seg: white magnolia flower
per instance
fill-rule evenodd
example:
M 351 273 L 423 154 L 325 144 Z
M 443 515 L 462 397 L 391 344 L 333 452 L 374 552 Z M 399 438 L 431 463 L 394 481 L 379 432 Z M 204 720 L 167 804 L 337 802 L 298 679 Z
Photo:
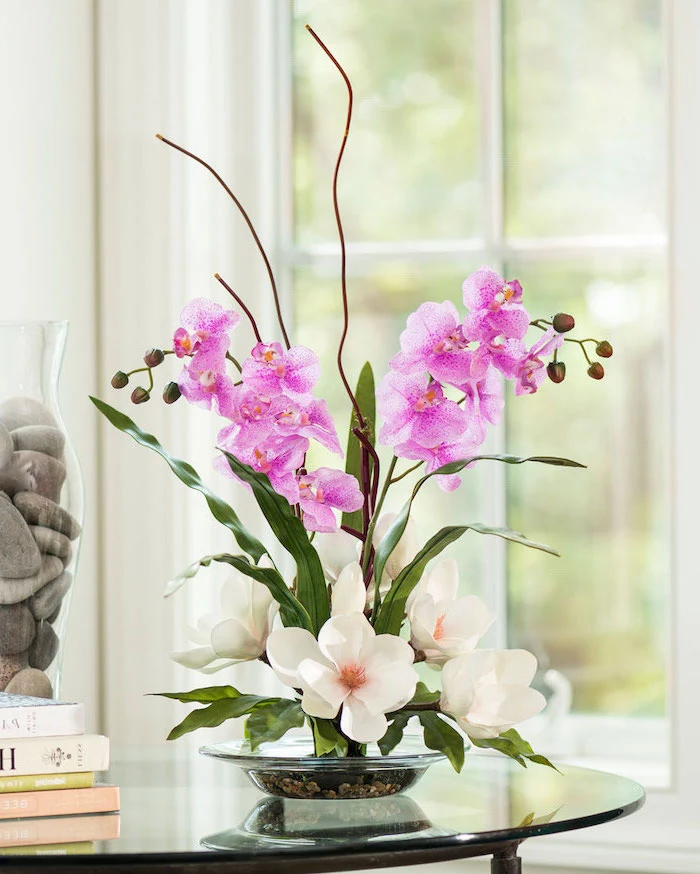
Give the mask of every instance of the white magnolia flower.
M 340 530 L 330 533 L 316 533 L 313 544 L 320 558 L 325 577 L 329 582 L 334 583 L 339 577 L 341 572 L 347 565 L 358 561 L 362 544 L 360 540 L 344 531 Z
M 409 517 L 405 530 L 396 546 L 390 555 L 385 566 L 384 573 L 391 580 L 395 579 L 404 568 L 411 562 L 418 552 L 419 546 L 415 522 Z M 373 536 L 373 545 L 376 550 L 397 518 L 397 513 L 384 513 L 379 519 L 375 528 Z M 381 583 L 384 584 L 384 578 Z
M 335 616 L 358 612 L 362 613 L 365 607 L 366 593 L 362 571 L 359 563 L 355 561 L 347 565 L 340 573 L 337 580 L 332 586 L 331 601 L 331 615 Z
M 266 644 L 279 606 L 265 585 L 237 572 L 223 584 L 221 592 L 221 613 L 204 615 L 198 620 L 196 628 L 188 628 L 188 638 L 196 645 L 193 649 L 172 653 L 171 658 L 182 666 L 201 670 L 205 673 L 212 673 L 235 663 L 256 659 L 265 652 Z
M 407 609 L 411 630 L 411 642 L 416 649 L 424 651 L 427 663 L 441 665 L 455 657 L 472 651 L 493 622 L 495 618 L 483 601 L 477 596 L 457 597 L 459 580 L 457 563 L 452 559 L 446 559 L 436 564 L 433 570 L 425 574 L 407 600 Z
M 536 658 L 525 650 L 477 650 L 448 661 L 442 669 L 442 693 L 440 701 L 441 710 L 453 716 L 464 731 L 473 738 L 493 738 L 520 722 L 533 716 L 542 710 L 546 703 L 543 695 L 529 686 L 537 667 Z
M 340 728 L 350 738 L 360 743 L 377 741 L 385 734 L 388 724 L 385 714 L 402 707 L 413 697 L 418 678 L 412 666 L 414 653 L 406 641 L 389 634 L 376 635 L 373 628 L 361 612 L 332 616 L 319 631 L 318 641 L 305 629 L 289 627 L 276 630 L 270 636 L 267 647 L 268 659 L 277 676 L 288 685 L 303 691 L 302 708 L 309 716 L 333 719 L 342 707 Z

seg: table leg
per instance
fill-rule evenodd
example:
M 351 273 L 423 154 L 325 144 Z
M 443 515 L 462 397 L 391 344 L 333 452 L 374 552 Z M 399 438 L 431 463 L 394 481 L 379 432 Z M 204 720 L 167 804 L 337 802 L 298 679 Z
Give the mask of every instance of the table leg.
M 494 854 L 491 863 L 491 874 L 521 874 L 522 871 L 521 860 L 517 855 L 517 844 L 513 844 L 512 846 L 505 850 L 500 851 Z

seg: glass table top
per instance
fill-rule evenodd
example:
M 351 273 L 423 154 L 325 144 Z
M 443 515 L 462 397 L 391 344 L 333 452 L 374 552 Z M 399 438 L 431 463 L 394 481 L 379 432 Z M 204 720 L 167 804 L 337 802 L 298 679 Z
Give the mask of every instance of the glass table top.
M 243 870 L 267 871 L 284 866 L 293 872 L 295 860 L 304 860 L 304 870 L 335 870 L 331 867 L 309 867 L 313 859 L 354 858 L 354 868 L 363 868 L 363 859 L 379 852 L 398 854 L 393 865 L 430 851 L 432 861 L 475 854 L 477 845 L 484 854 L 499 844 L 595 825 L 627 815 L 643 805 L 644 789 L 629 779 L 583 768 L 562 766 L 562 774 L 537 765 L 526 769 L 499 756 L 468 754 L 462 774 L 456 775 L 445 761 L 432 766 L 419 783 L 403 795 L 363 800 L 292 800 L 263 796 L 230 762 L 200 757 L 196 751 L 172 745 L 147 749 L 114 752 L 112 768 L 102 781 L 120 785 L 119 838 L 78 841 L 62 850 L 71 853 L 71 869 L 99 861 L 106 869 L 130 862 L 145 865 L 168 860 L 181 866 L 170 870 L 186 871 L 189 866 L 235 860 L 249 863 Z M 30 848 L 2 848 L 0 870 L 8 865 L 31 868 L 40 861 Z M 61 863 L 61 847 L 53 845 L 53 854 L 41 858 L 42 870 Z M 15 827 L 26 826 L 29 821 L 13 821 Z

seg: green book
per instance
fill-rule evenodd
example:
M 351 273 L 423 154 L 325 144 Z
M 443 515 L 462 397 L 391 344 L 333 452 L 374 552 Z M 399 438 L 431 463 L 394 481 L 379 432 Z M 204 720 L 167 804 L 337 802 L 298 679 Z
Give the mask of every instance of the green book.
M 93 854 L 95 851 L 95 846 L 93 841 L 85 841 L 72 843 L 40 845 L 34 846 L 22 846 L 7 848 L 0 847 L 0 855 L 58 855 L 81 854 Z
M 61 773 L 35 774 L 11 776 L 0 776 L 0 793 L 24 791 L 33 791 L 63 789 L 86 788 L 94 786 L 95 778 L 94 772 L 69 772 Z

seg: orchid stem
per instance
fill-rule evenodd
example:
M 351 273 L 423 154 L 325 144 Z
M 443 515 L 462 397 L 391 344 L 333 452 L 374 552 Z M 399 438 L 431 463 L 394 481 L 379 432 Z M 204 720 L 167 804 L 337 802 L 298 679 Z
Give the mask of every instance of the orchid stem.
M 256 321 L 251 312 L 239 295 L 234 291 L 218 273 L 214 273 L 214 278 L 223 286 L 239 305 L 249 319 L 252 329 L 257 340 L 260 344 L 262 340 Z
M 391 479 L 389 484 L 392 485 L 398 482 L 407 476 L 421 467 L 425 463 L 422 461 L 420 461 L 408 468 L 408 469 L 398 476 Z
M 265 264 L 272 290 L 279 325 L 286 347 L 290 348 L 290 343 L 283 320 L 279 296 L 271 265 L 267 255 L 253 224 L 242 204 L 216 170 L 208 163 L 190 151 L 157 133 L 156 138 L 173 148 L 191 158 L 206 168 L 216 179 L 224 189 L 237 207 L 247 225 Z
M 361 564 L 362 564 L 363 573 L 366 573 L 370 562 L 373 535 L 383 504 L 392 481 L 391 477 L 395 468 L 398 459 L 394 455 L 391 462 L 385 478 L 383 487 L 376 503 L 375 509 L 371 519 L 367 530 Z

